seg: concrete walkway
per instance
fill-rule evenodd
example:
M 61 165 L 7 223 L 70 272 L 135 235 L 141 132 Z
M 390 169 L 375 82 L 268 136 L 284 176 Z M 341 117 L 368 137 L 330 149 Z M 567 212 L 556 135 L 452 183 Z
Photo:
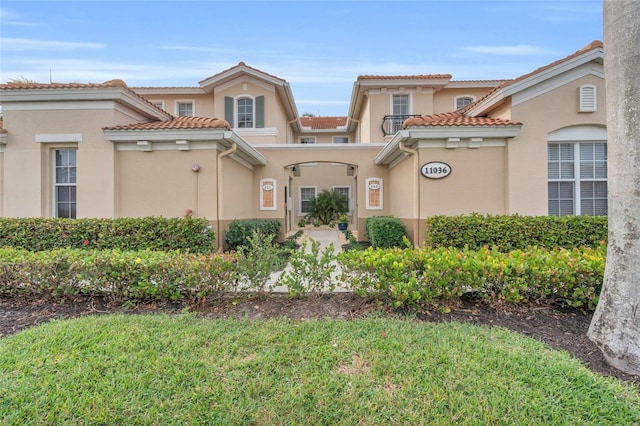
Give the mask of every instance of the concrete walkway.
M 336 254 L 342 251 L 340 238 L 338 230 L 303 230 L 307 240 L 314 240 L 320 242 L 320 254 L 329 246 L 333 244 L 334 249 L 333 253 Z M 288 291 L 287 286 L 275 286 L 281 274 L 291 269 L 291 265 L 287 264 L 283 271 L 279 271 L 272 273 L 267 287 L 270 287 L 272 292 L 281 293 L 287 293 Z M 339 265 L 335 261 L 336 269 L 332 276 L 336 280 L 340 276 L 341 272 Z M 339 286 L 333 291 L 338 292 L 350 291 L 349 289 Z M 311 247 L 311 243 L 307 241 L 306 248 L 307 252 L 309 252 Z

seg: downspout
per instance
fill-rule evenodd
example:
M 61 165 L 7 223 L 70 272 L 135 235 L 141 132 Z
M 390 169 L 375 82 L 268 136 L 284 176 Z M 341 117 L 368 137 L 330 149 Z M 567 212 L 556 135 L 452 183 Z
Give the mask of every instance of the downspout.
M 285 133 L 285 144 L 289 144 L 289 142 L 288 137 L 290 124 L 291 124 L 297 121 L 299 119 L 297 118 L 287 122 L 286 124 Z
M 355 143 L 359 143 L 360 139 L 360 120 L 355 119 L 351 117 L 349 119 L 357 124 L 357 128 L 355 134 L 356 138 Z
M 227 150 L 219 154 L 217 158 L 217 185 L 216 198 L 217 220 L 217 233 L 216 233 L 218 244 L 218 252 L 221 252 L 223 250 L 224 242 L 221 233 L 221 207 L 220 203 L 222 184 L 222 160 L 223 158 L 236 152 L 237 148 L 237 144 L 233 142 L 231 147 Z
M 415 190 L 415 194 L 414 198 L 415 202 L 415 210 L 414 215 L 416 219 L 414 224 L 413 237 L 414 246 L 418 246 L 420 243 L 419 237 L 420 219 L 420 194 L 419 179 L 420 177 L 417 171 L 419 169 L 418 160 L 419 160 L 417 151 L 406 147 L 401 140 L 398 145 L 399 150 L 412 156 L 414 161 L 414 169 L 413 167 L 415 178 L 414 182 Z

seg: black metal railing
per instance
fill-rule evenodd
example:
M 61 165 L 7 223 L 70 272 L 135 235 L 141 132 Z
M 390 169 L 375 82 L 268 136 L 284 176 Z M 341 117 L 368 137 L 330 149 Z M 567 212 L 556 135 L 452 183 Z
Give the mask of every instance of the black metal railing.
M 402 128 L 402 125 L 405 120 L 411 117 L 418 117 L 421 115 L 385 115 L 382 120 L 381 129 L 383 133 L 383 136 L 392 135 L 396 133 Z

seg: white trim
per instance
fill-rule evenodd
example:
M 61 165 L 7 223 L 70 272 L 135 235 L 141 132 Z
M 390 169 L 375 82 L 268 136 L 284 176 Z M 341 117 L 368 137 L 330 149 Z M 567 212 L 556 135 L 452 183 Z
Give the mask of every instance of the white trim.
M 234 108 L 233 112 L 234 116 L 234 126 L 233 128 L 235 131 L 248 129 L 246 130 L 256 129 L 256 117 L 257 113 L 256 104 L 256 96 L 251 95 L 249 94 L 243 93 L 234 97 L 233 96 L 234 104 Z M 238 116 L 238 101 L 242 99 L 250 99 L 252 102 L 252 127 L 237 127 L 239 123 Z
M 77 157 L 78 149 L 76 145 L 71 147 L 61 147 L 55 148 L 50 150 L 51 160 L 50 158 L 50 163 L 52 167 L 51 173 L 52 177 L 51 196 L 51 201 L 53 204 L 52 209 L 53 217 L 58 219 L 58 201 L 56 195 L 57 193 L 56 188 L 59 186 L 72 187 L 76 187 L 76 196 L 74 202 L 76 209 L 76 218 L 77 216 L 77 207 L 78 203 L 77 196 Z M 70 183 L 57 183 L 57 175 L 56 152 L 65 150 L 67 151 L 71 150 L 75 151 L 76 161 L 76 182 Z
M 384 202 L 384 180 L 379 177 L 370 177 L 365 180 L 365 191 L 366 207 L 365 205 L 366 210 L 383 210 Z M 371 206 L 370 203 L 369 185 L 371 180 L 375 180 L 380 182 L 380 206 Z
M 60 110 L 109 110 L 114 108 L 115 102 L 113 101 L 73 101 L 67 102 L 63 101 L 57 102 L 43 102 L 33 101 L 35 102 L 7 103 L 3 104 L 2 107 L 3 111 L 37 111 Z
M 189 102 L 192 106 L 192 113 L 189 117 L 197 117 L 196 113 L 195 100 L 193 99 L 176 99 L 174 102 L 174 115 L 176 116 L 180 116 L 178 106 L 180 104 L 189 104 Z
M 393 107 L 393 100 L 394 96 L 407 96 L 408 98 L 408 111 L 406 115 L 410 115 L 413 114 L 413 98 L 412 93 L 401 92 L 399 93 L 391 93 L 389 97 L 390 103 L 389 112 L 390 110 L 390 115 L 404 115 L 406 114 L 395 114 Z
M 277 180 L 274 178 L 264 178 L 260 180 L 260 189 L 259 193 L 260 197 L 260 210 L 277 210 Z M 273 207 L 265 207 L 263 201 L 264 203 L 264 192 L 263 194 L 264 189 L 265 181 L 271 182 L 273 186 L 272 191 L 273 189 Z
M 555 143 L 556 142 L 607 142 L 607 131 L 605 127 L 592 125 L 579 125 L 575 126 L 572 126 L 561 128 L 547 134 L 547 142 Z
M 83 141 L 82 133 L 66 133 L 62 134 L 35 134 L 35 142 L 38 143 L 78 143 Z
M 304 189 L 308 189 L 310 188 L 314 189 L 314 197 L 318 197 L 318 191 L 317 186 L 299 186 L 298 189 L 298 216 L 305 216 L 309 213 L 303 213 L 302 210 L 302 196 L 301 191 L 304 187 Z
M 278 129 L 275 127 L 267 127 L 265 128 L 234 128 L 233 131 L 240 136 L 278 136 Z

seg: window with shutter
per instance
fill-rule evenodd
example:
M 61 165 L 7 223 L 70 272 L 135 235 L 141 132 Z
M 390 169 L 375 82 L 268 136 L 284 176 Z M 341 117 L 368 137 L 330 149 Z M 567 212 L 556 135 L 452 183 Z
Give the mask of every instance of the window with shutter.
M 596 86 L 592 85 L 581 85 L 580 88 L 580 112 L 593 112 L 597 111 L 597 97 Z

